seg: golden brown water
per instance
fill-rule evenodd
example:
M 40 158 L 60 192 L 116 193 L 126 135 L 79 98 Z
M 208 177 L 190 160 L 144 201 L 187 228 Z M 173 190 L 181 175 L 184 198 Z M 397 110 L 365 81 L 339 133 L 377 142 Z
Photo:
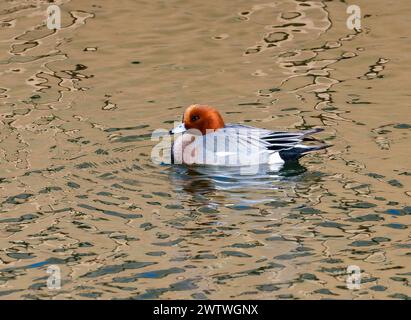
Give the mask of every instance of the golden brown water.
M 355 1 L 362 9 L 362 32 L 347 29 L 346 1 L 186 1 L 76 0 L 59 2 L 62 12 L 62 29 L 56 32 L 45 28 L 45 13 L 49 1 L 7 1 L 0 2 L 0 244 L 0 298 L 57 299 L 187 298 L 204 299 L 325 299 L 410 298 L 410 216 L 411 212 L 410 109 L 410 1 Z M 232 176 L 229 172 L 197 172 L 186 168 L 155 165 L 150 158 L 151 149 L 157 142 L 149 140 L 153 129 L 171 127 L 187 105 L 201 102 L 219 107 L 226 121 L 282 130 L 320 126 L 326 130 L 318 135 L 334 147 L 305 157 L 298 166 L 252 178 Z M 347 267 L 355 264 L 363 270 L 360 290 L 350 290 L 346 287 Z M 61 290 L 49 290 L 46 285 L 48 265 L 61 267 Z

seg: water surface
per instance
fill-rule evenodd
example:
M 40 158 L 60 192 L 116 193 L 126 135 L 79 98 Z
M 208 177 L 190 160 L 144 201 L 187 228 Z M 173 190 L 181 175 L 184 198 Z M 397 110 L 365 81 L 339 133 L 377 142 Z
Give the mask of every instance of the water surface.
M 411 2 L 357 1 L 362 10 L 362 31 L 347 29 L 346 1 L 154 1 L 64 0 L 59 2 L 62 12 L 62 30 L 47 30 L 44 19 L 48 1 L 6 1 L 0 4 L 0 244 L 0 297 L 34 299 L 169 299 L 319 299 L 410 298 L 410 216 L 411 212 L 410 111 L 409 71 L 411 63 L 409 33 Z M 161 166 L 151 162 L 150 153 L 156 142 L 150 140 L 151 133 L 158 128 L 168 129 L 180 118 L 185 107 L 196 102 L 218 106 L 227 122 L 236 122 L 271 129 L 289 130 L 321 127 L 326 130 L 317 136 L 333 146 L 279 170 L 262 169 L 256 176 L 240 176 L 231 170 Z M 355 264 L 363 270 L 360 290 L 346 289 L 347 267 Z M 60 266 L 63 284 L 60 290 L 47 290 L 48 265 Z

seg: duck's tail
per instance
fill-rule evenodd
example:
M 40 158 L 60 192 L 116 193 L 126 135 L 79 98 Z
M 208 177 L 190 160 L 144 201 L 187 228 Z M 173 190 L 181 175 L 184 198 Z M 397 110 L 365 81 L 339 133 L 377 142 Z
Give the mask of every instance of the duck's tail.
M 321 142 L 321 144 L 313 145 L 298 144 L 293 147 L 289 149 L 283 150 L 279 152 L 281 158 L 285 161 L 295 161 L 310 152 L 316 151 L 320 150 L 325 149 L 331 146 L 330 144 L 327 144 L 320 140 L 310 137 L 308 137 L 309 135 L 323 131 L 322 127 L 309 130 L 303 131 L 303 137 L 302 142 Z

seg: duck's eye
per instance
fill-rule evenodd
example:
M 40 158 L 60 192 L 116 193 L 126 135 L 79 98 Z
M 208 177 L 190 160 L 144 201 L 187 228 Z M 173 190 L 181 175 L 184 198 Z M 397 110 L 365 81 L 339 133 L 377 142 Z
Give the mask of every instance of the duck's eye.
M 195 115 L 191 117 L 191 121 L 193 122 L 197 121 L 200 117 L 196 115 Z

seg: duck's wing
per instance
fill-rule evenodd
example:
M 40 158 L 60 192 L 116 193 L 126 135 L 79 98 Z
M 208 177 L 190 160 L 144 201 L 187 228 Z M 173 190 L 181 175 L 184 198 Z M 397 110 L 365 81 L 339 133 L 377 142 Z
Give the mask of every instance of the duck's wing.
M 267 143 L 267 149 L 274 151 L 279 153 L 280 157 L 285 161 L 289 161 L 296 160 L 306 154 L 310 152 L 319 150 L 324 149 L 330 146 L 330 145 L 324 143 L 319 140 L 309 137 L 311 135 L 323 131 L 323 128 L 314 128 L 314 129 L 295 132 L 273 132 L 261 138 L 263 140 Z M 306 142 L 310 142 L 320 142 L 320 144 L 312 145 L 303 144 Z
M 246 145 L 250 145 L 250 141 L 254 144 L 258 145 L 260 148 L 263 147 L 271 152 L 278 152 L 283 160 L 295 160 L 309 152 L 323 149 L 329 147 L 330 145 L 322 143 L 315 145 L 307 145 L 303 143 L 311 141 L 318 142 L 322 142 L 309 136 L 324 130 L 321 128 L 316 128 L 308 130 L 290 132 L 286 131 L 275 131 L 257 128 L 244 125 L 239 125 L 238 124 L 225 126 L 239 130 L 240 139 L 244 140 Z
M 296 132 L 274 131 L 242 125 L 226 125 L 225 128 L 220 129 L 206 135 L 202 136 L 197 145 L 199 151 L 196 163 L 218 164 L 243 165 L 263 163 L 269 162 L 272 155 L 275 154 L 279 155 L 283 161 L 297 159 L 308 152 L 325 148 L 326 145 L 318 145 L 314 146 L 304 145 L 303 143 L 308 135 L 321 131 L 321 129 L 316 129 L 304 131 Z
M 276 131 L 272 131 L 267 134 L 261 136 L 262 140 L 267 143 L 267 147 L 269 150 L 278 151 L 285 150 L 302 145 L 304 141 L 314 140 L 316 139 L 306 138 L 310 135 L 324 130 L 320 128 L 315 129 L 294 132 Z
M 231 133 L 230 136 L 236 136 L 247 145 L 251 143 L 254 144 L 263 145 L 266 149 L 274 151 L 279 151 L 292 148 L 300 144 L 304 141 L 307 141 L 307 136 L 324 130 L 319 128 L 308 130 L 292 132 L 282 131 L 275 131 L 253 127 L 239 124 L 229 124 L 222 130 L 227 133 Z
M 245 126 L 238 125 L 227 126 L 214 132 L 202 136 L 202 141 L 200 142 L 204 151 L 201 155 L 202 158 L 208 158 L 206 162 L 209 164 L 228 164 L 232 166 L 256 164 L 267 162 L 270 152 L 267 148 L 267 143 L 260 139 L 261 135 L 261 130 L 263 130 L 263 134 L 267 134 L 271 131 Z

